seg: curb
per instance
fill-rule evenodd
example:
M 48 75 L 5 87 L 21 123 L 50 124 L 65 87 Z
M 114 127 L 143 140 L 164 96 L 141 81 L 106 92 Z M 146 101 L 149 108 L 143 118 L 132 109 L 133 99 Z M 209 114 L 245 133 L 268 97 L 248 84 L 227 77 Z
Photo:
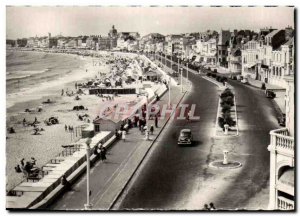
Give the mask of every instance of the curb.
M 213 163 L 218 162 L 222 162 L 222 160 L 219 160 L 211 162 L 209 164 L 210 167 L 220 169 L 226 170 L 230 169 L 234 169 L 242 167 L 242 163 L 241 163 L 237 161 L 228 161 L 230 162 L 237 163 L 237 164 L 236 166 L 228 167 L 218 167 L 213 165 Z
M 111 210 L 116 203 L 117 201 L 123 193 L 125 189 L 136 173 L 143 162 L 156 141 L 166 126 L 171 118 L 171 117 L 174 113 L 176 110 L 176 109 L 181 102 L 184 97 L 185 96 L 187 91 L 185 91 L 183 95 L 178 102 L 175 109 L 168 118 L 167 120 L 162 127 L 160 131 L 157 135 L 152 142 L 152 143 L 145 153 L 145 154 L 142 159 L 138 164 L 138 166 L 137 166 L 132 174 L 129 179 L 123 187 L 119 194 L 116 197 L 109 207 L 108 210 Z
M 234 94 L 234 109 L 235 113 L 236 127 L 236 134 L 234 135 L 227 135 L 221 136 L 217 135 L 218 121 L 219 114 L 220 108 L 220 99 L 219 97 L 218 103 L 217 114 L 215 128 L 215 133 L 214 137 L 222 138 L 233 137 L 239 136 L 238 123 L 237 115 L 236 104 L 236 97 Z M 220 91 L 223 86 L 219 84 L 219 83 L 212 79 L 205 76 L 202 76 L 203 79 L 207 79 L 206 80 L 211 82 L 219 87 L 219 89 Z M 233 89 L 233 87 L 231 85 L 227 84 L 227 87 Z

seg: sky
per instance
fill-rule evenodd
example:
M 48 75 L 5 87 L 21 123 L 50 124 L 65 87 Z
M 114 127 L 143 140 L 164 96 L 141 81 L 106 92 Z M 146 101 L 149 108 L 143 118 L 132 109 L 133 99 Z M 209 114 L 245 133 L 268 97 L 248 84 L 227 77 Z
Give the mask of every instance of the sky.
M 134 32 L 139 32 L 142 36 L 152 32 L 160 33 L 164 35 L 193 32 L 201 32 L 209 29 L 216 30 L 225 29 L 223 30 L 244 29 L 257 30 L 264 27 L 283 28 L 290 26 L 294 27 L 294 7 L 191 7 L 119 7 L 81 6 L 50 6 L 46 7 L 14 6 L 6 6 L 6 38 L 13 39 L 35 36 L 45 36 L 50 32 L 52 36 L 60 34 L 67 36 L 92 35 L 107 35 L 113 24 L 119 32 L 125 31 Z

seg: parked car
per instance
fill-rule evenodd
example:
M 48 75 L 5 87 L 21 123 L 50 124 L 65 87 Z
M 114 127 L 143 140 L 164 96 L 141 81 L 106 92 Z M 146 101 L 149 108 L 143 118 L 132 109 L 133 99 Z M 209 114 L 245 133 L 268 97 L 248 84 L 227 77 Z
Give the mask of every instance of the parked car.
M 243 81 L 243 76 L 239 75 L 237 76 L 237 80 L 241 81 L 242 79 Z
M 283 114 L 279 117 L 278 118 L 278 124 L 281 126 L 285 127 L 286 125 L 286 116 L 287 115 Z
M 244 78 L 240 81 L 245 84 L 248 83 L 248 79 L 246 78 Z
M 193 141 L 193 138 L 192 133 L 190 129 L 182 129 L 180 132 L 180 134 L 178 140 L 178 145 L 191 145 Z
M 269 98 L 274 99 L 276 96 L 275 92 L 271 90 L 267 89 L 265 92 L 267 98 Z

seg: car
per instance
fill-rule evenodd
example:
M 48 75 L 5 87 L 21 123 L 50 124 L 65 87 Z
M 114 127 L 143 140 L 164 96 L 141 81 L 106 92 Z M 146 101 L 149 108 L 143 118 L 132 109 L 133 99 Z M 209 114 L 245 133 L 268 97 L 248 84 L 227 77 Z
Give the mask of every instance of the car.
M 249 82 L 248 81 L 247 78 L 244 78 L 240 81 L 245 84 Z
M 274 99 L 276 96 L 275 92 L 271 90 L 267 89 L 265 93 L 266 93 L 266 97 L 269 98 Z
M 192 133 L 190 129 L 182 129 L 180 132 L 180 134 L 178 138 L 178 145 L 191 145 L 193 141 L 193 138 Z
M 278 124 L 281 126 L 285 127 L 286 125 L 286 116 L 287 115 L 283 114 L 279 117 L 278 118 Z

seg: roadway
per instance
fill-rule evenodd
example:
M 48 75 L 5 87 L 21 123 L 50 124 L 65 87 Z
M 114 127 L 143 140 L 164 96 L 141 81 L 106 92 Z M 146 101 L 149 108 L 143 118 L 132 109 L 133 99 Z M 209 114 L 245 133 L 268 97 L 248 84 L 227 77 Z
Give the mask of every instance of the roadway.
M 239 127 L 239 136 L 225 139 L 213 137 L 216 119 L 218 96 L 217 87 L 197 74 L 189 73 L 189 79 L 194 87 L 181 103 L 196 104 L 196 115 L 200 116 L 200 120 L 188 123 L 184 120 L 173 120 L 152 148 L 143 164 L 113 208 L 118 210 L 127 209 L 141 209 L 145 210 L 154 209 L 172 210 L 201 209 L 205 203 L 213 202 L 217 208 L 227 209 L 244 208 L 248 207 L 249 201 L 253 199 L 262 199 L 262 205 L 267 205 L 268 199 L 262 198 L 261 193 L 265 196 L 268 191 L 269 171 L 269 153 L 267 149 L 270 140 L 269 131 L 278 127 L 275 110 L 271 101 L 265 97 L 261 90 L 242 84 L 236 81 L 229 81 L 235 90 L 236 96 Z M 241 162 L 243 167 L 233 170 L 218 170 L 209 166 L 210 162 L 222 158 L 222 152 L 225 148 L 230 150 L 230 158 Z M 177 142 L 179 131 L 184 128 L 191 128 L 195 142 L 192 147 L 178 147 Z M 177 70 L 176 63 L 172 69 Z M 185 68 L 182 73 L 186 76 Z

